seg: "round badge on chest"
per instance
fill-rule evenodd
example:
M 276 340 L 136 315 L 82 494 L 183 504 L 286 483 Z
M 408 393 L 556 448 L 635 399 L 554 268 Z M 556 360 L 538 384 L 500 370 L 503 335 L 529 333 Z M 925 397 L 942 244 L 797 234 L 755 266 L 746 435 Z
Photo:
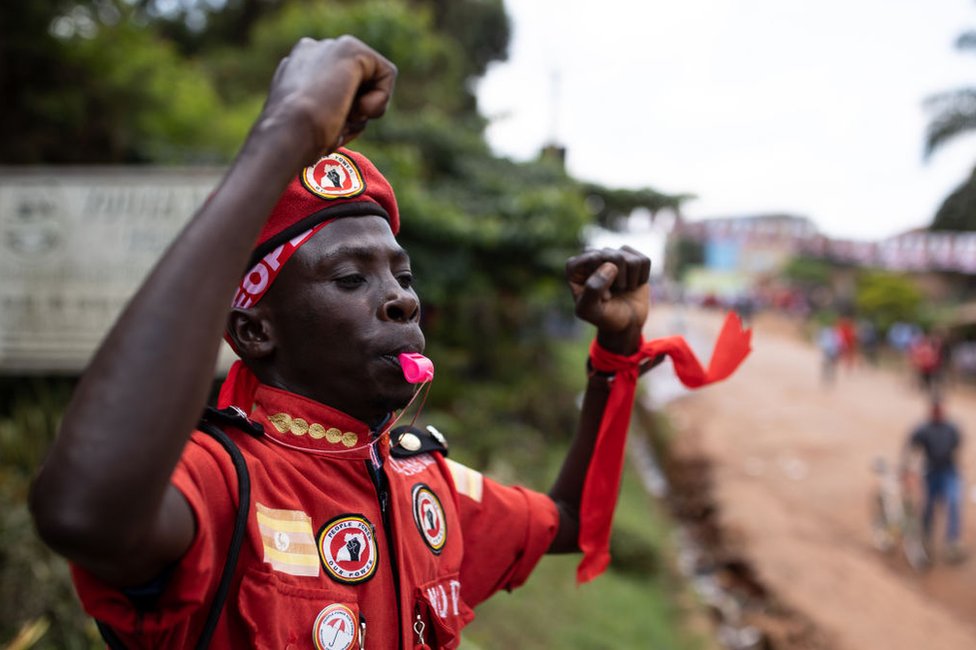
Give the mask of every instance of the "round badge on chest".
M 427 484 L 419 483 L 412 488 L 412 508 L 415 524 L 426 544 L 436 554 L 440 554 L 446 542 L 447 534 L 447 526 L 446 517 L 440 501 Z
M 320 529 L 317 537 L 319 554 L 324 568 L 331 578 L 341 583 L 354 584 L 363 582 L 372 577 L 378 564 L 378 555 L 373 526 L 364 516 L 356 514 L 345 514 L 332 519 Z
M 318 650 L 348 650 L 352 648 L 357 639 L 358 629 L 355 613 L 347 606 L 336 603 L 325 607 L 319 613 L 314 621 L 312 633 L 314 646 Z

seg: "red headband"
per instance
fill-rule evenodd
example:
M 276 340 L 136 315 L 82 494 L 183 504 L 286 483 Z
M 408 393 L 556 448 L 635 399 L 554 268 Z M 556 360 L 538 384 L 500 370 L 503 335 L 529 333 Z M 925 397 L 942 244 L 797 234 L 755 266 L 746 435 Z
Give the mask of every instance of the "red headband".
M 241 281 L 232 303 L 234 308 L 248 308 L 256 304 L 268 289 L 286 261 L 305 243 L 315 234 L 333 220 L 329 219 L 300 234 L 279 246 L 257 261 L 244 276 Z

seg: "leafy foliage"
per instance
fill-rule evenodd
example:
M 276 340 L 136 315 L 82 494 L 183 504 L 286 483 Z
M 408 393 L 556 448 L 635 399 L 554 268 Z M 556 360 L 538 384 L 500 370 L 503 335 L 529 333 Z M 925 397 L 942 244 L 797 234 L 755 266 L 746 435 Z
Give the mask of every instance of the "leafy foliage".
M 33 630 L 37 650 L 76 650 L 95 647 L 91 621 L 81 610 L 74 596 L 66 564 L 37 540 L 26 504 L 29 481 L 54 436 L 73 383 L 65 380 L 39 379 L 14 381 L 9 379 L 0 382 L 0 457 L 0 501 L 4 506 L 0 511 L 0 600 L 4 605 L 0 610 L 0 640 L 12 639 L 17 632 Z
M 976 85 L 936 94 L 926 100 L 925 107 L 932 115 L 926 130 L 925 143 L 925 157 L 930 156 L 947 143 L 976 130 Z M 976 230 L 976 167 L 973 175 L 954 190 L 938 209 L 930 228 L 936 230 L 946 230 L 967 231 Z M 976 30 L 967 30 L 958 37 L 956 44 L 957 49 L 976 51 Z
M 927 127 L 925 146 L 925 155 L 929 156 L 949 141 L 966 132 L 976 129 L 976 87 L 966 87 L 936 94 L 925 101 L 926 108 L 934 114 Z M 971 50 L 976 52 L 976 30 L 966 30 L 957 39 L 955 44 L 958 50 Z
M 632 189 L 608 188 L 593 184 L 586 184 L 584 190 L 597 222 L 603 226 L 612 229 L 619 226 L 619 222 L 627 217 L 638 208 L 646 210 L 652 220 L 660 210 L 667 209 L 679 214 L 684 203 L 695 198 L 693 194 L 669 195 L 650 188 Z
M 49 13 L 38 12 L 20 24 L 13 8 L 34 3 L 6 3 L 1 11 L 7 13 L 0 38 L 6 59 L 19 61 L 21 65 L 0 67 L 0 81 L 10 118 L 0 121 L 0 157 L 6 163 L 189 162 L 228 158 L 240 137 L 231 120 L 217 118 L 229 112 L 215 92 L 207 75 L 195 62 L 184 60 L 172 45 L 133 20 L 131 7 L 123 1 L 84 3 L 40 3 Z
M 667 257 L 669 276 L 679 279 L 683 278 L 688 269 L 703 265 L 705 260 L 705 248 L 703 243 L 693 238 L 683 236 L 675 239 L 672 247 Z
M 934 95 L 928 98 L 925 103 L 926 109 L 934 115 L 929 122 L 926 133 L 925 154 L 929 156 L 948 142 L 963 134 L 976 129 L 976 87 L 972 88 L 963 88 Z
M 940 206 L 929 228 L 933 230 L 960 231 L 969 231 L 976 230 L 976 167 L 972 174 L 949 195 Z
M 831 285 L 832 273 L 831 263 L 823 259 L 803 256 L 798 256 L 791 259 L 784 268 L 782 272 L 784 277 L 791 282 L 801 287 L 809 289 Z
M 908 276 L 886 272 L 876 271 L 863 273 L 857 280 L 855 300 L 858 313 L 877 325 L 881 331 L 887 331 L 894 322 L 918 322 L 919 310 L 922 304 L 923 296 L 920 290 Z

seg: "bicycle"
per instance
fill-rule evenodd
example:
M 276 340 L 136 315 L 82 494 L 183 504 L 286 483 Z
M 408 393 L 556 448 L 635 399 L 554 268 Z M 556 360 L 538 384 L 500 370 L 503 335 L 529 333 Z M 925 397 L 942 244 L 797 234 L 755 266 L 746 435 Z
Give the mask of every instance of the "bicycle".
M 910 567 L 918 572 L 928 568 L 931 562 L 924 540 L 921 514 L 924 500 L 920 459 L 909 457 L 896 471 L 882 456 L 874 460 L 873 469 L 878 478 L 878 487 L 872 499 L 871 510 L 872 535 L 874 546 L 881 552 L 890 553 L 899 547 Z

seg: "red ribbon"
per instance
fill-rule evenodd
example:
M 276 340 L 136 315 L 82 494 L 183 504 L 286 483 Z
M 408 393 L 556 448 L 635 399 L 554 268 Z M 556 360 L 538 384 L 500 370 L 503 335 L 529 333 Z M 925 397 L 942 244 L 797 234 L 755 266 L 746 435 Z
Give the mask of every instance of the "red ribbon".
M 590 351 L 591 365 L 598 371 L 615 373 L 584 484 L 580 507 L 579 546 L 584 555 L 577 569 L 577 584 L 588 582 L 602 573 L 610 562 L 609 547 L 612 517 L 619 490 L 623 466 L 625 445 L 641 364 L 664 354 L 671 358 L 677 376 L 686 387 L 695 388 L 725 379 L 740 365 L 750 351 L 751 330 L 743 330 L 741 322 L 735 312 L 729 312 L 718 337 L 707 370 L 703 367 L 682 336 L 672 336 L 641 343 L 637 352 L 629 356 L 617 355 L 602 349 L 594 339 Z

